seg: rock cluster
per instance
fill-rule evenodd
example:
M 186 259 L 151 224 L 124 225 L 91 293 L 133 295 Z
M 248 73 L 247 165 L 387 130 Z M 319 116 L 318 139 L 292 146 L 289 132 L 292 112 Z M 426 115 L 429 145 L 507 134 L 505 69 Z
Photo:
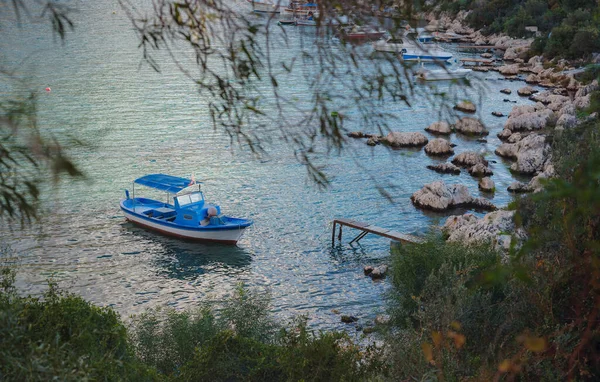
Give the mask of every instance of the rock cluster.
M 417 191 L 411 196 L 411 200 L 415 206 L 425 209 L 436 211 L 444 211 L 456 207 L 466 207 L 484 210 L 495 210 L 496 208 L 489 200 L 482 198 L 476 198 L 471 195 L 466 186 L 458 184 L 448 185 L 441 181 L 435 181 L 435 182 L 427 184 L 421 189 Z

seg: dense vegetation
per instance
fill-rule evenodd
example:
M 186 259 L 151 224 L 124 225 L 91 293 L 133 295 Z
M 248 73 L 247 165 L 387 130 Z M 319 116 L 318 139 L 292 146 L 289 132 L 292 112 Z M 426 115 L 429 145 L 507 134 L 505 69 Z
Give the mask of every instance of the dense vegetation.
M 461 10 L 471 10 L 466 20 L 474 29 L 483 29 L 485 34 L 504 33 L 514 37 L 530 37 L 534 35 L 525 28 L 529 26 L 536 26 L 542 35 L 533 42 L 533 54 L 544 54 L 550 57 L 563 57 L 572 59 L 589 57 L 591 53 L 600 52 L 600 7 L 596 0 L 492 0 L 488 1 L 476 0 L 463 0 L 459 1 L 442 1 L 439 9 L 455 13 Z
M 553 135 L 554 162 L 559 178 L 548 182 L 546 192 L 520 198 L 511 206 L 516 212 L 517 222 L 529 232 L 529 238 L 521 248 L 515 248 L 504 258 L 486 248 L 462 248 L 458 245 L 448 245 L 440 239 L 432 239 L 424 246 L 405 246 L 394 256 L 393 293 L 395 323 L 401 329 L 392 336 L 393 374 L 405 379 L 426 375 L 448 380 L 457 380 L 474 377 L 487 380 L 504 376 L 519 377 L 525 380 L 592 380 L 600 377 L 600 196 L 600 124 L 596 122 Z

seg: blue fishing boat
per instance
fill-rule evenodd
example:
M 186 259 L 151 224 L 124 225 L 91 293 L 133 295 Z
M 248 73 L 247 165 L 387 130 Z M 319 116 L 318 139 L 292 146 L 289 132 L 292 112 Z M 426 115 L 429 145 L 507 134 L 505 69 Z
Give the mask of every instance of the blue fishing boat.
M 229 244 L 236 244 L 245 229 L 253 224 L 253 220 L 226 216 L 221 214 L 220 206 L 206 203 L 201 187 L 201 183 L 194 180 L 162 174 L 151 174 L 138 178 L 133 182 L 132 195 L 130 195 L 129 190 L 125 190 L 126 199 L 122 200 L 120 204 L 121 209 L 129 221 L 146 228 L 171 236 L 188 239 Z M 135 197 L 135 184 L 137 184 L 166 192 L 166 202 L 140 197 Z

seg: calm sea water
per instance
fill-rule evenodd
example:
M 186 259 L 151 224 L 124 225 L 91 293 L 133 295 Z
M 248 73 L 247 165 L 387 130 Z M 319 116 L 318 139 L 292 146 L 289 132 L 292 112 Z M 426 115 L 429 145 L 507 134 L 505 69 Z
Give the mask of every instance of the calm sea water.
M 333 178 L 329 189 L 320 192 L 306 177 L 306 171 L 286 144 L 275 140 L 265 157 L 256 160 L 246 147 L 233 145 L 221 130 L 213 130 L 204 100 L 193 83 L 159 53 L 163 71 L 158 74 L 142 62 L 136 39 L 128 20 L 114 1 L 74 1 L 78 11 L 72 15 L 77 29 L 63 45 L 51 36 L 47 23 L 24 23 L 20 29 L 4 29 L 0 48 L 2 64 L 14 68 L 27 79 L 24 86 L 40 91 L 39 124 L 44 132 L 81 140 L 86 144 L 72 147 L 68 152 L 88 177 L 85 181 L 64 180 L 45 194 L 42 222 L 29 229 L 2 227 L 0 233 L 20 258 L 19 287 L 27 293 L 39 293 L 50 276 L 65 288 L 101 305 L 110 305 L 126 317 L 156 306 L 193 307 L 201 301 L 221 302 L 241 283 L 271 295 L 274 314 L 283 319 L 300 314 L 307 315 L 314 326 L 325 328 L 342 328 L 333 308 L 368 320 L 385 310 L 383 298 L 388 282 L 374 282 L 362 274 L 362 266 L 388 261 L 389 240 L 368 236 L 354 247 L 344 244 L 331 248 L 331 220 L 336 217 L 352 218 L 407 233 L 423 233 L 430 225 L 442 222 L 445 215 L 427 214 L 412 207 L 409 196 L 426 183 L 441 179 L 451 183 L 464 183 L 478 196 L 477 181 L 468 175 L 441 175 L 424 168 L 435 161 L 419 150 L 396 150 L 366 146 L 363 140 L 349 140 L 344 151 L 319 158 Z M 237 247 L 187 243 L 144 231 L 126 222 L 117 205 L 134 178 L 157 171 L 187 177 L 193 172 L 204 182 L 205 196 L 231 215 L 253 218 L 256 224 L 246 232 Z M 503 98 L 529 102 L 498 93 L 501 88 L 519 89 L 523 83 L 501 81 L 497 73 L 475 73 L 481 98 L 475 95 L 482 119 L 491 131 L 487 144 L 452 135 L 451 141 L 457 144 L 456 153 L 471 149 L 490 155 L 497 191 L 492 201 L 501 207 L 511 200 L 505 188 L 513 181 L 507 164 L 493 154 L 504 119 L 489 115 L 495 110 L 508 114 L 513 104 L 502 102 Z M 399 131 L 421 131 L 438 118 L 436 109 L 419 97 L 410 108 L 400 103 L 386 103 L 385 109 L 400 116 L 392 125 Z M 291 44 L 279 52 L 282 62 L 298 53 L 294 49 L 311 37 L 312 29 L 286 28 Z M 394 204 L 382 197 L 375 187 L 379 183 L 387 186 Z M 11 97 L 22 88 L 3 85 L 1 97 Z M 293 74 L 289 81 L 303 81 L 302 74 Z M 347 228 L 344 239 L 345 244 L 354 236 Z M 298 103 L 307 97 L 298 89 Z M 349 127 L 364 130 L 357 121 Z M 449 85 L 439 83 L 440 92 Z M 238 7 L 249 10 L 244 1 Z

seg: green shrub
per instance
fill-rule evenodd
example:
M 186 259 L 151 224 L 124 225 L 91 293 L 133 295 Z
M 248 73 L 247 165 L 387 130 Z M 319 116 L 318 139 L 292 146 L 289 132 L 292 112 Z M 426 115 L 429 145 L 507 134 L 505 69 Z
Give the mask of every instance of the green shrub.
M 6 381 L 45 381 L 54 379 L 63 380 L 141 380 L 150 381 L 158 378 L 154 371 L 138 361 L 131 350 L 127 338 L 126 329 L 115 312 L 108 308 L 99 308 L 74 295 L 61 293 L 52 285 L 41 298 L 19 297 L 12 286 L 14 279 L 14 270 L 4 266 L 0 270 L 3 288 L 0 292 L 0 379 Z

